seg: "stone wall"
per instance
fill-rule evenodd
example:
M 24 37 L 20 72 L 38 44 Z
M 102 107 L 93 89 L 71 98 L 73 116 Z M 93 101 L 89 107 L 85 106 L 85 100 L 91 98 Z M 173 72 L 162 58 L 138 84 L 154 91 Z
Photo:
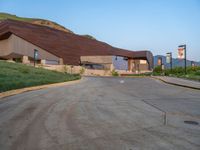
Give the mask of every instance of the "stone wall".
M 112 64 L 112 56 L 81 56 L 81 62 L 84 62 L 82 63 L 87 62 L 97 64 Z
M 53 70 L 61 72 L 65 72 L 74 74 L 78 74 L 81 73 L 82 69 L 82 67 L 81 66 L 77 66 L 63 65 L 38 65 L 46 69 Z
M 61 72 L 66 72 L 72 74 L 70 73 L 74 74 L 78 74 L 95 76 L 109 76 L 111 75 L 111 71 L 109 70 L 99 70 L 91 69 L 87 69 L 81 66 L 77 66 L 63 65 L 37 65 L 40 66 L 46 69 L 53 70 Z

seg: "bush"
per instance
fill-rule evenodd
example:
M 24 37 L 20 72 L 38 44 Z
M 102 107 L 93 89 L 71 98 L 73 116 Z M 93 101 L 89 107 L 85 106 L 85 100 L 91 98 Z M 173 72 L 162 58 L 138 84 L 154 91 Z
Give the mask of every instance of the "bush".
M 153 71 L 153 72 L 158 73 L 162 73 L 162 67 L 160 66 L 156 66 Z
M 192 67 L 187 67 L 187 72 L 189 73 L 193 73 L 199 71 L 200 71 L 200 66 L 196 66 Z
M 185 69 L 184 67 L 175 67 L 172 69 L 166 69 L 162 71 L 161 67 L 159 66 L 158 66 L 154 68 L 153 75 L 161 75 L 170 76 L 184 78 L 193 80 L 200 81 L 200 66 L 190 67 L 185 68 L 188 69 L 187 70 L 187 74 L 185 74 Z
M 111 71 L 112 76 L 119 76 L 118 72 L 114 70 Z
M 84 74 L 85 70 L 86 69 L 82 67 L 80 70 L 80 73 L 81 75 Z
M 193 74 L 200 76 L 200 70 L 198 70 Z
M 153 71 L 153 75 L 157 76 L 158 75 L 162 75 L 163 71 L 162 72 L 162 67 L 160 66 L 156 66 Z
M 64 73 L 68 73 L 68 69 L 67 65 L 64 65 L 63 68 Z
M 184 68 L 182 67 L 177 67 L 173 68 L 171 71 L 170 69 L 170 74 L 173 74 L 178 75 L 186 73 L 185 72 Z

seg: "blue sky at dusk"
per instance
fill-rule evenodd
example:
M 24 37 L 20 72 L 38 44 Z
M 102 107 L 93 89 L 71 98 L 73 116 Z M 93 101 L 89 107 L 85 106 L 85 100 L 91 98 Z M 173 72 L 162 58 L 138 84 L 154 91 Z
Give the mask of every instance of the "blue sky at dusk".
M 0 12 L 5 12 L 17 15 L 23 17 L 41 18 L 54 21 L 68 28 L 78 34 L 89 34 L 101 41 L 107 42 L 113 46 L 131 50 L 151 50 L 154 55 L 160 54 L 164 55 L 168 52 L 173 52 L 173 57 L 177 57 L 177 48 L 179 44 L 187 44 L 188 48 L 188 59 L 192 59 L 200 62 L 200 0 L 0 0 Z

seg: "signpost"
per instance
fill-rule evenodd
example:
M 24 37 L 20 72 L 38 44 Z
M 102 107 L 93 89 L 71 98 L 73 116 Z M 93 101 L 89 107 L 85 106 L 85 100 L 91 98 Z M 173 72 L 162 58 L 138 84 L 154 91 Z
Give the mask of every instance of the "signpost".
M 170 52 L 166 54 L 166 63 L 169 63 L 170 64 L 170 68 L 172 71 L 172 53 Z
M 159 57 L 157 61 L 157 65 L 162 67 L 161 68 L 163 71 L 164 69 L 164 65 L 163 64 L 162 57 Z
M 34 49 L 34 68 L 36 64 L 36 60 L 38 59 L 38 50 Z
M 184 64 L 185 72 L 186 75 L 187 73 L 186 67 L 187 63 L 186 65 L 187 61 L 186 56 L 186 45 L 185 44 L 183 45 L 179 45 L 178 48 L 178 58 L 182 60 L 183 58 L 185 62 Z

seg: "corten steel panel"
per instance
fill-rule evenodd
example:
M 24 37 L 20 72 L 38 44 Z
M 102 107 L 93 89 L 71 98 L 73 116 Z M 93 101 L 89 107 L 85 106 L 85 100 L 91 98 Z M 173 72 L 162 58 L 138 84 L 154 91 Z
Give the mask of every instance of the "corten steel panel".
M 112 56 L 81 56 L 80 59 L 81 57 L 81 62 L 84 63 L 90 63 L 105 64 L 112 64 Z
M 140 52 L 140 51 L 137 52 L 125 50 L 113 47 L 106 43 L 95 40 L 89 39 L 89 38 L 74 34 L 58 30 L 48 27 L 29 23 L 20 21 L 8 20 L 6 20 L 0 23 L 0 40 L 3 39 L 8 38 L 11 34 L 11 33 L 16 35 L 29 42 L 59 57 L 63 58 L 65 64 L 75 65 L 79 65 L 80 63 L 80 56 L 99 56 L 112 55 L 123 56 L 131 58 L 136 58 L 149 59 L 150 55 L 148 55 L 149 51 Z M 147 61 L 150 62 L 151 64 L 151 61 Z
M 13 35 L 11 35 L 9 39 L 12 42 L 10 42 L 12 46 L 12 50 L 15 54 L 16 53 L 23 55 L 28 56 L 33 58 L 34 56 L 34 49 L 37 49 L 38 51 L 38 59 L 53 60 L 59 61 L 59 58 L 46 51 L 45 50 L 40 48 L 41 47 L 36 46 L 33 44 L 28 42 L 17 36 Z
M 5 56 L 10 54 L 11 52 L 12 54 L 11 41 L 10 43 L 10 38 L 6 39 L 0 40 L 0 56 Z

